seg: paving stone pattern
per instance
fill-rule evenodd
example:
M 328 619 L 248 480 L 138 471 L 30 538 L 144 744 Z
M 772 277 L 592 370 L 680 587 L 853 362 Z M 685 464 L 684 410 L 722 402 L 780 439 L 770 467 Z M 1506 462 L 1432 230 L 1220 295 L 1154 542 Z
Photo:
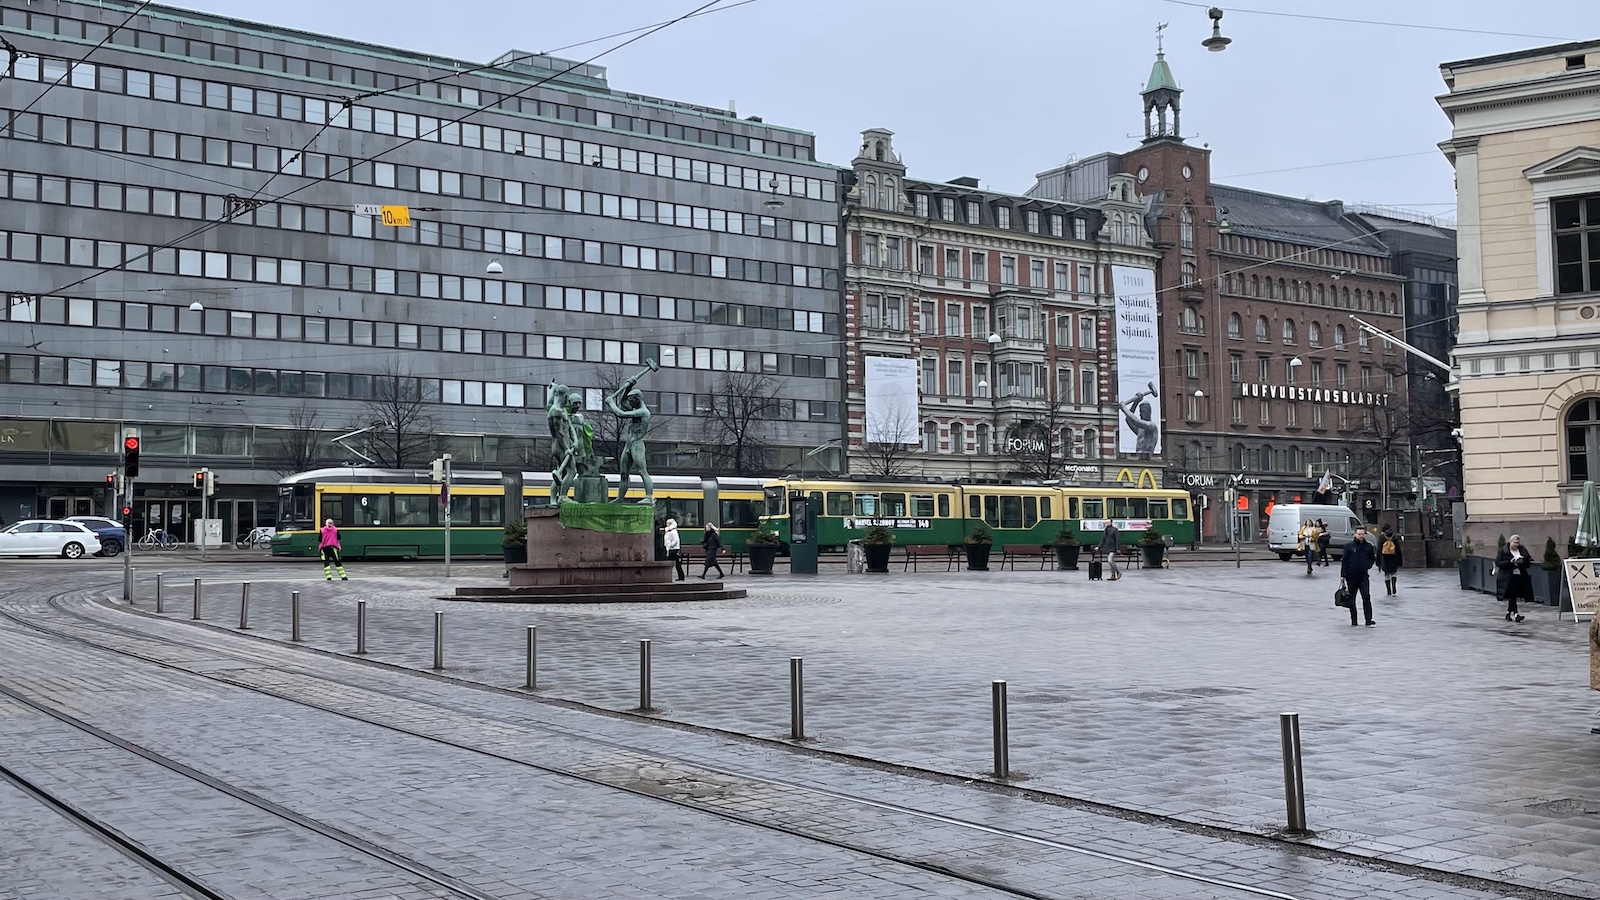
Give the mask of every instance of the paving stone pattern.
M 1431 882 L 1302 857 L 1288 846 L 1242 845 L 1162 828 L 795 756 L 780 748 L 731 742 L 469 690 L 445 682 L 409 679 L 397 687 L 395 674 L 255 644 L 230 661 L 180 649 L 183 665 L 238 681 L 286 689 L 367 715 L 387 715 L 420 727 L 609 780 L 696 795 L 701 804 L 749 814 L 788 815 L 831 837 L 995 876 L 1054 897 L 1225 897 L 1250 895 L 1222 884 L 1183 880 L 1112 859 L 1042 850 L 999 838 L 971 841 L 971 834 L 938 822 L 910 830 L 870 807 L 841 805 L 797 785 L 816 782 L 853 793 L 890 792 L 897 801 L 1072 842 L 1087 851 L 1130 857 L 1303 897 L 1497 896 L 1453 888 L 1446 894 Z M 76 694 L 84 680 L 97 680 L 97 673 L 84 672 L 64 692 L 58 672 L 34 680 L 33 686 L 122 734 L 199 765 L 198 759 L 230 781 L 300 807 L 436 865 L 450 863 L 484 877 L 505 834 L 517 828 L 498 816 L 525 814 L 527 772 L 507 781 L 503 765 L 431 750 L 417 759 L 408 748 L 416 740 L 352 735 L 349 721 L 293 708 L 264 716 L 256 707 L 281 705 L 212 685 L 198 687 L 177 720 Z M 574 814 L 608 809 L 589 796 L 554 805 L 564 814 L 551 833 L 570 839 Z M 821 888 L 825 883 L 762 851 L 766 864 L 783 866 L 785 884 Z M 796 785 L 764 783 L 726 775 L 727 769 L 795 777 Z M 651 743 L 643 752 L 595 746 L 600 736 Z M 196 709 L 205 709 L 230 727 L 196 729 L 191 723 Z M 154 642 L 118 637 L 119 644 L 146 654 L 162 650 Z M 454 843 L 444 848 L 428 843 L 441 829 L 450 830 Z M 683 762 L 684 750 L 715 757 L 711 762 Z M 673 833 L 675 822 L 656 817 L 660 830 Z M 352 684 L 329 684 L 322 677 L 334 673 Z M 262 759 L 296 752 L 300 760 Z M 666 850 L 647 841 L 645 851 Z
M 663 717 L 771 737 L 787 730 L 787 657 L 807 658 L 807 722 L 820 747 L 973 776 L 989 769 L 989 680 L 1010 681 L 1012 762 L 1033 787 L 1190 820 L 1270 833 L 1283 823 L 1277 713 L 1301 713 L 1310 819 L 1318 845 L 1585 896 L 1600 896 L 1600 741 L 1589 733 L 1598 699 L 1587 688 L 1584 632 L 1541 606 L 1521 626 L 1505 623 L 1493 599 L 1458 590 L 1453 571 L 1406 571 L 1399 597 L 1376 597 L 1378 628 L 1353 628 L 1333 605 L 1331 568 L 1309 579 L 1294 564 L 1252 563 L 1241 570 L 1215 565 L 1130 573 L 1120 583 L 1090 583 L 1082 573 L 1008 572 L 748 579 L 750 598 L 724 603 L 589 608 L 459 604 L 434 599 L 449 587 L 441 578 L 392 578 L 374 565 L 348 583 L 303 582 L 306 637 L 314 645 L 348 652 L 353 645 L 354 600 L 369 600 L 372 657 L 422 669 L 431 665 L 432 609 L 447 610 L 447 672 L 508 687 L 521 683 L 523 624 L 540 624 L 541 680 L 548 694 L 620 710 L 637 705 L 637 639 L 653 639 L 653 698 Z M 286 634 L 285 601 L 262 601 L 259 587 L 253 618 L 260 633 Z M 218 622 L 238 588 L 218 584 Z

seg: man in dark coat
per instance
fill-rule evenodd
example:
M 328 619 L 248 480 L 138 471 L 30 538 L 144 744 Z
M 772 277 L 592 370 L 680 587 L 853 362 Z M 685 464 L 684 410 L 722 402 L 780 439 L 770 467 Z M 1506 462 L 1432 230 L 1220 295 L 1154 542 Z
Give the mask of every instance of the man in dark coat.
M 1359 590 L 1367 627 L 1375 627 L 1370 588 L 1370 571 L 1376 563 L 1376 548 L 1368 541 L 1366 529 L 1358 527 L 1354 534 L 1354 539 L 1343 548 L 1341 567 L 1341 580 L 1351 596 L 1350 613 L 1352 626 L 1359 625 L 1354 598 Z

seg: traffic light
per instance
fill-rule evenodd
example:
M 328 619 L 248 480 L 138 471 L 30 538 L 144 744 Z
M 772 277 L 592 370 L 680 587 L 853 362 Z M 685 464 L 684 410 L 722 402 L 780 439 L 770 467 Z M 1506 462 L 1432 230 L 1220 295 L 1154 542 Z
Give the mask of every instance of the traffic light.
M 201 470 L 194 473 L 192 477 L 192 487 L 197 490 L 203 490 L 205 485 L 205 471 Z
M 205 482 L 205 496 L 209 497 L 215 495 L 216 485 L 216 477 L 215 473 L 208 469 L 204 470 Z
M 139 473 L 140 437 L 135 435 L 127 435 L 123 443 L 123 474 L 128 477 L 136 477 Z
M 122 511 L 123 522 L 126 524 L 131 517 L 132 509 L 128 506 L 123 506 L 121 511 Z

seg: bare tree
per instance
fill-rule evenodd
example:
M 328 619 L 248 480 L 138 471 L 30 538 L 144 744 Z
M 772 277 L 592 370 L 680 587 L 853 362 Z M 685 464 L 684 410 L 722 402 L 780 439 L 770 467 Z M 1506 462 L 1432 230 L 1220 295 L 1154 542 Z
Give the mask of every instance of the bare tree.
M 741 372 L 726 374 L 719 380 L 710 399 L 709 409 L 704 418 L 707 441 L 720 473 L 739 476 L 762 474 L 769 470 L 770 435 L 773 423 L 783 408 L 778 381 L 763 373 Z
M 363 404 L 364 426 L 373 426 L 366 436 L 366 445 L 375 465 L 399 469 L 418 466 L 431 460 L 439 445 L 428 405 L 423 399 L 419 380 L 405 367 L 386 362 L 383 372 L 373 377 L 372 398 Z
M 1033 419 L 1018 422 L 1009 439 L 996 435 L 996 441 L 1005 441 L 1001 448 L 1018 474 L 1025 478 L 1049 481 L 1061 478 L 1070 460 L 1071 447 L 1059 439 L 1063 429 L 1070 421 L 1069 398 L 1047 401 L 1044 409 Z
M 594 430 L 594 447 L 597 454 L 615 459 L 619 456 L 627 427 L 623 419 L 603 410 L 592 414 L 589 420 Z M 596 367 L 595 372 L 602 399 L 609 396 L 638 371 L 639 367 L 626 367 L 616 364 L 606 364 Z M 646 431 L 647 439 L 666 424 L 666 420 L 659 416 L 652 416 Z
M 883 477 L 909 476 L 916 473 L 918 465 L 914 455 L 920 448 L 920 443 L 894 440 L 869 440 L 870 437 L 898 437 L 918 435 L 918 423 L 914 407 L 904 403 L 884 403 L 884 409 L 875 413 L 866 420 L 860 459 L 867 474 Z
M 276 474 L 287 475 L 312 469 L 320 458 L 319 445 L 322 436 L 319 429 L 319 416 L 309 404 L 304 403 L 290 412 L 287 429 L 282 430 L 281 438 L 270 457 Z

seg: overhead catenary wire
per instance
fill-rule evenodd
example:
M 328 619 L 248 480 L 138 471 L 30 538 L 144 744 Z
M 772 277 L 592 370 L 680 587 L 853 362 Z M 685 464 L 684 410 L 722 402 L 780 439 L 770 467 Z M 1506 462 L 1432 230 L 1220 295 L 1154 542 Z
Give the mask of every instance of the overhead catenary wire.
M 146 8 L 153 0 L 142 0 L 136 8 L 81 57 L 67 67 L 60 78 L 50 84 L 26 106 L 9 117 L 13 122 L 17 117 L 27 113 L 56 87 L 70 78 L 73 70 L 84 63 L 107 43 Z M 21 54 L 7 42 L 5 46 L 10 58 L 7 74 Z
M 1459 27 L 1433 24 L 1396 22 L 1274 10 L 1246 9 L 1229 5 L 1225 9 L 1229 13 L 1278 17 L 1370 26 L 1483 35 L 1499 37 L 1520 37 L 1533 39 L 1566 42 L 1578 40 L 1578 38 Z M 1216 4 L 1191 0 L 1163 0 L 1172 4 L 1200 9 L 1207 9 Z

